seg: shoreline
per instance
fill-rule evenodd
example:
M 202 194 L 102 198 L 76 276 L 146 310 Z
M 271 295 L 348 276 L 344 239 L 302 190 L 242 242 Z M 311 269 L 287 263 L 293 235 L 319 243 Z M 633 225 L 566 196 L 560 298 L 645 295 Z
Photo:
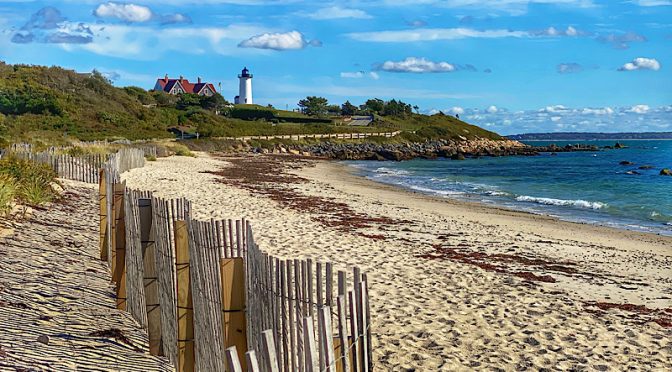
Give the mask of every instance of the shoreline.
M 424 195 L 438 201 L 448 201 L 497 210 L 509 212 L 520 213 L 537 217 L 547 218 L 554 221 L 563 222 L 580 225 L 591 226 L 613 230 L 644 234 L 648 234 L 672 238 L 672 226 L 662 222 L 658 225 L 653 224 L 649 225 L 640 225 L 641 230 L 630 228 L 616 224 L 612 226 L 604 224 L 572 220 L 550 215 L 544 212 L 537 212 L 511 208 L 506 206 L 500 205 L 496 202 L 488 203 L 481 200 L 464 200 L 459 198 L 448 195 L 446 196 L 434 195 L 430 192 L 425 192 L 416 190 L 392 183 L 380 182 L 370 179 L 363 175 L 357 174 L 358 170 L 355 166 L 350 165 L 337 160 L 322 160 L 326 162 L 332 162 L 343 167 L 342 172 L 346 173 L 350 176 L 369 181 L 376 185 L 389 187 L 391 189 L 406 192 L 412 194 Z M 646 228 L 654 228 L 661 231 L 642 231 Z M 477 199 L 478 194 L 473 194 L 475 199 Z M 666 230 L 665 226 L 671 226 Z M 670 230 L 668 234 L 663 232 Z M 672 253 L 672 247 L 669 252 Z M 471 196 L 472 194 L 466 194 Z
M 449 197 L 443 197 L 421 192 L 390 184 L 375 181 L 357 174 L 357 169 L 341 162 L 329 160 L 319 160 L 319 164 L 335 174 L 334 178 L 339 178 L 346 182 L 355 185 L 362 185 L 375 190 L 381 190 L 406 195 L 414 199 L 422 200 L 430 203 L 437 202 L 486 214 L 495 214 L 499 217 L 509 217 L 521 219 L 530 222 L 542 224 L 546 222 L 565 227 L 569 230 L 587 230 L 592 233 L 598 233 L 606 239 L 632 239 L 642 242 L 646 242 L 654 244 L 664 243 L 669 245 L 659 253 L 672 255 L 672 241 L 672 237 L 652 232 L 644 232 L 582 222 L 569 221 L 553 216 L 512 209 L 501 206 L 487 204 L 482 202 L 461 200 Z M 615 235 L 617 238 L 608 238 Z

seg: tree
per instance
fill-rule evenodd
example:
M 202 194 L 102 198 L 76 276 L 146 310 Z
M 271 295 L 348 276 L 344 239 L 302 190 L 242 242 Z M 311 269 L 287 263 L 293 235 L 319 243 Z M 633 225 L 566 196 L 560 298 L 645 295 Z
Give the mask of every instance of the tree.
M 348 101 L 346 101 L 341 107 L 341 115 L 347 116 L 351 116 L 356 114 L 358 108 L 354 105 Z
M 413 109 L 417 112 L 415 113 L 419 114 L 419 106 L 415 105 L 414 104 Z
M 370 99 L 365 102 L 361 107 L 363 111 L 366 111 L 370 113 L 376 113 L 381 114 L 383 111 L 385 107 L 385 103 L 383 100 L 376 98 L 372 99 Z
M 328 109 L 328 101 L 326 98 L 314 96 L 309 96 L 299 101 L 298 105 L 303 113 L 310 116 L 326 116 Z

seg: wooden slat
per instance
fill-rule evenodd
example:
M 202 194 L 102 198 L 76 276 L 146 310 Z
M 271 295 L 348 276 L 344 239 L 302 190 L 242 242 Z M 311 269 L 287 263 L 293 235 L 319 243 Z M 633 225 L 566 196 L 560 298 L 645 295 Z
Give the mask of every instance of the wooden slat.
M 350 332 L 352 339 L 352 361 L 353 359 L 352 368 L 353 372 L 361 371 L 359 354 L 360 356 L 360 351 L 358 339 L 359 330 L 358 329 L 357 314 L 358 310 L 357 305 L 357 300 L 353 291 L 349 291 L 348 294 L 349 298 L 350 318 Z
M 245 309 L 245 278 L 243 258 L 230 258 L 228 259 L 221 259 L 220 272 L 221 280 L 222 284 L 221 289 L 224 345 L 228 347 L 234 346 L 239 352 L 238 358 L 243 361 L 243 352 L 248 349 L 247 340 Z
M 99 175 L 100 173 L 99 182 L 99 217 L 100 215 L 99 224 L 99 243 L 100 259 L 103 261 L 108 261 L 108 256 L 107 239 L 108 233 L 107 228 L 108 224 L 107 219 L 108 208 L 107 203 L 107 186 L 105 174 L 105 170 L 100 168 Z
M 321 348 L 324 352 L 324 371 L 336 372 L 333 340 L 333 336 L 331 322 L 331 307 L 325 306 L 320 311 L 318 315 L 322 326 L 320 332 L 320 338 Z
M 116 227 L 115 232 L 116 236 L 113 262 L 114 266 L 112 273 L 112 279 L 115 284 L 116 305 L 119 310 L 126 310 L 126 242 L 125 219 L 125 215 L 124 211 L 125 207 L 124 199 L 125 183 L 115 184 L 115 205 Z
M 251 350 L 245 353 L 247 365 L 248 366 L 247 371 L 250 372 L 261 372 L 261 371 L 257 358 L 256 354 L 254 350 Z
M 316 372 L 320 371 L 320 367 L 317 353 L 318 355 L 315 339 L 314 326 L 313 321 L 311 317 L 304 317 L 303 322 L 305 333 L 305 367 L 305 372 Z
M 275 345 L 273 337 L 273 332 L 270 330 L 266 330 L 262 332 L 263 338 L 263 344 L 264 346 L 263 351 L 266 355 L 265 359 L 267 363 L 267 371 L 272 372 L 279 372 L 279 368 L 277 364 L 277 358 L 275 354 Z
M 190 263 L 187 224 L 185 220 L 175 220 L 175 227 L 176 261 L 177 283 L 178 329 L 178 372 L 193 372 L 195 368 L 194 339 L 193 315 L 193 302 L 190 281 Z
M 337 357 L 340 361 L 340 372 L 350 372 L 350 360 L 348 351 L 349 345 L 347 330 L 347 307 L 345 295 L 339 295 L 337 298 L 337 307 L 338 315 L 337 322 L 338 326 L 339 350 Z
M 235 346 L 233 346 L 226 349 L 226 353 L 228 369 L 229 372 L 243 372 L 243 369 L 240 362 L 238 357 L 238 353 Z

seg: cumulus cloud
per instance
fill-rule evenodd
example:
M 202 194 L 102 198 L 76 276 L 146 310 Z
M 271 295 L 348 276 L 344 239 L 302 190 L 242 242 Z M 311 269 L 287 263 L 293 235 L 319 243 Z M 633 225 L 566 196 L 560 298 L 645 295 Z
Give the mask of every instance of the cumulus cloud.
M 643 70 L 647 70 L 658 71 L 661 66 L 659 62 L 655 59 L 647 58 L 639 57 L 641 58 L 636 58 L 631 62 L 626 63 L 617 70 L 620 71 L 628 71 Z
M 668 0 L 634 0 L 630 3 L 634 3 L 640 6 L 648 7 L 661 6 L 672 6 L 672 1 Z
M 121 3 L 110 2 L 101 4 L 95 9 L 93 13 L 96 17 L 103 18 L 114 18 L 128 22 L 146 22 L 151 20 L 153 16 L 151 9 L 145 6 L 128 3 Z
M 364 11 L 357 9 L 344 8 L 336 6 L 331 7 L 323 8 L 316 11 L 312 13 L 306 14 L 307 17 L 318 20 L 341 19 L 351 18 L 354 19 L 369 19 L 373 17 Z
M 640 104 L 641 105 L 636 105 L 631 107 L 630 109 L 626 110 L 626 112 L 629 112 L 639 114 L 647 114 L 645 113 L 649 112 L 650 108 L 648 105 Z
M 542 30 L 530 31 L 530 34 L 535 36 L 559 37 L 564 36 L 573 37 L 586 35 L 586 33 L 578 30 L 572 26 L 569 26 L 565 29 L 558 29 L 552 26 Z
M 58 9 L 51 7 L 44 7 L 32 15 L 29 21 L 24 24 L 17 32 L 12 35 L 11 42 L 19 44 L 25 44 L 34 42 L 43 43 L 68 44 L 83 44 L 90 43 L 93 39 L 93 33 L 90 27 L 83 23 L 76 23 L 70 22 L 62 15 Z
M 497 107 L 493 105 L 489 106 L 486 110 L 486 112 L 493 114 L 498 112 L 499 111 Z
M 249 48 L 268 49 L 280 51 L 303 49 L 308 45 L 315 46 L 321 46 L 322 44 L 317 40 L 308 41 L 304 38 L 303 34 L 297 31 L 289 31 L 291 32 L 279 33 L 265 33 L 254 36 L 239 43 L 238 46 L 242 48 Z
M 580 111 L 582 114 L 589 115 L 610 115 L 614 113 L 614 110 L 610 107 L 605 107 L 603 108 L 584 108 Z
M 461 115 L 465 113 L 465 109 L 461 107 L 457 106 L 450 108 L 448 111 L 453 114 Z
M 456 66 L 447 62 L 434 62 L 424 58 L 408 57 L 401 61 L 386 61 L 377 68 L 383 71 L 405 73 L 435 73 L 452 72 L 457 70 Z
M 583 66 L 577 63 L 562 63 L 557 65 L 556 69 L 558 73 L 563 74 L 571 73 L 575 73 L 583 71 Z

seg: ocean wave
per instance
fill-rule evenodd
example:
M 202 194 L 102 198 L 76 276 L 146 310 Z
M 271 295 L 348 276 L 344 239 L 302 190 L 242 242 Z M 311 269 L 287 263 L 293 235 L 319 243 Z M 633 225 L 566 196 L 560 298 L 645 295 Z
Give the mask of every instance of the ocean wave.
M 532 202 L 540 204 L 549 205 L 566 206 L 570 206 L 589 209 L 595 209 L 593 210 L 601 209 L 607 206 L 607 204 L 599 202 L 594 202 L 583 200 L 570 200 L 547 198 L 539 197 L 535 197 L 522 195 L 515 198 L 517 201 Z
M 405 175 L 409 175 L 412 173 L 411 172 L 404 170 L 388 168 L 389 167 L 380 167 L 372 171 L 375 173 L 386 175 L 401 176 Z
M 441 195 L 461 195 L 465 192 L 446 190 L 441 190 L 433 189 L 415 185 L 408 186 L 408 187 L 414 190 L 423 192 L 427 193 L 431 193 Z

